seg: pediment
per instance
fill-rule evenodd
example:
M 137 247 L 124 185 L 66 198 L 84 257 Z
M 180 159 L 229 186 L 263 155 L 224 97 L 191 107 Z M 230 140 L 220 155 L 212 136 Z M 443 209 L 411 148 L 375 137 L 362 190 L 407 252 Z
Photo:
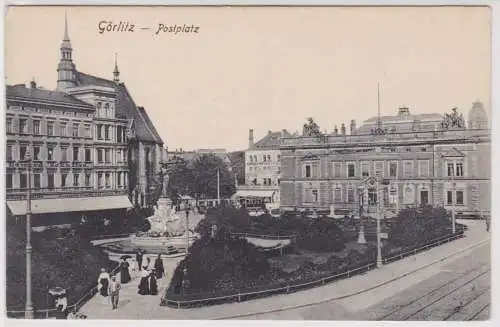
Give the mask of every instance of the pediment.
M 441 156 L 443 157 L 465 157 L 465 154 L 459 150 L 455 148 L 452 148 L 450 149 Z

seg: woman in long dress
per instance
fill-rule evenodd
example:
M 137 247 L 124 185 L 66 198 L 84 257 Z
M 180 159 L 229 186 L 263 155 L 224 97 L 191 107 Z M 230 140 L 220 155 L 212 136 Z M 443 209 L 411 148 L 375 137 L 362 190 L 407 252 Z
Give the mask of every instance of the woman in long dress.
M 121 283 L 124 284 L 130 282 L 131 278 L 129 270 L 129 266 L 130 266 L 126 259 L 124 258 L 122 262 L 120 264 L 120 273 Z
M 140 273 L 140 281 L 138 287 L 138 294 L 142 295 L 146 295 L 150 294 L 149 283 L 149 279 L 150 273 L 147 269 L 147 267 L 143 267 L 143 268 Z
M 157 279 L 161 279 L 164 275 L 165 269 L 164 271 L 163 261 L 161 257 L 161 254 L 158 254 L 158 256 L 155 261 L 154 268 L 155 274 Z
M 155 270 L 153 269 L 152 273 L 150 274 L 149 281 L 149 285 L 150 295 L 157 295 L 158 293 L 158 288 L 157 283 Z
M 108 295 L 108 288 L 110 280 L 110 276 L 106 269 L 102 268 L 101 271 L 101 272 L 98 278 L 98 289 L 101 295 L 105 297 L 109 296 Z

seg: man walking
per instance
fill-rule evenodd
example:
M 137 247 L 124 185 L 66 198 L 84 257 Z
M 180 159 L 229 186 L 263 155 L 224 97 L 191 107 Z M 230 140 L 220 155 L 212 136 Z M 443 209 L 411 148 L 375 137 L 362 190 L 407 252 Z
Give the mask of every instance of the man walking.
M 117 309 L 118 304 L 119 300 L 119 293 L 121 286 L 119 282 L 117 281 L 116 276 L 112 276 L 111 278 L 111 282 L 109 286 L 109 292 L 113 309 Z

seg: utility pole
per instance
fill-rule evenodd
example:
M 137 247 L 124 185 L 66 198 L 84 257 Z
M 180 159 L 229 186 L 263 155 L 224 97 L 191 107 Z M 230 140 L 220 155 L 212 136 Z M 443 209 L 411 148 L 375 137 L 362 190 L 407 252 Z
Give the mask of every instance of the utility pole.
M 217 202 L 219 206 L 220 204 L 220 172 L 218 167 L 217 169 Z
M 32 163 L 31 153 L 27 153 L 27 199 L 26 222 L 26 300 L 25 315 L 25 319 L 34 319 L 34 310 L 32 300 L 32 280 L 31 257 L 32 253 L 31 238 L 31 178 L 31 161 Z

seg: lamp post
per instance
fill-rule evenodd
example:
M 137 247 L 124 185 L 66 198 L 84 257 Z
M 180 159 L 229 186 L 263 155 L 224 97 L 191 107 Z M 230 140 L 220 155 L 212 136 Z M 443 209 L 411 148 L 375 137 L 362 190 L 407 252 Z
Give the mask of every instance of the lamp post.
M 452 234 L 454 235 L 456 231 L 455 213 L 456 193 L 456 183 L 454 177 L 455 174 L 453 170 L 452 175 L 452 197 L 451 195 L 452 203 Z
M 383 263 L 382 264 L 381 243 L 381 236 L 380 215 L 380 201 L 379 186 L 380 182 L 377 178 L 376 185 L 376 205 L 377 225 L 377 268 L 378 268 L 382 267 Z
M 31 180 L 31 166 L 32 160 L 31 155 L 28 151 L 25 156 L 25 162 L 27 162 L 27 199 L 26 222 L 26 294 L 25 315 L 25 319 L 34 319 L 34 310 L 32 300 L 32 286 L 31 279 L 32 275 L 31 262 L 32 249 L 31 242 Z

